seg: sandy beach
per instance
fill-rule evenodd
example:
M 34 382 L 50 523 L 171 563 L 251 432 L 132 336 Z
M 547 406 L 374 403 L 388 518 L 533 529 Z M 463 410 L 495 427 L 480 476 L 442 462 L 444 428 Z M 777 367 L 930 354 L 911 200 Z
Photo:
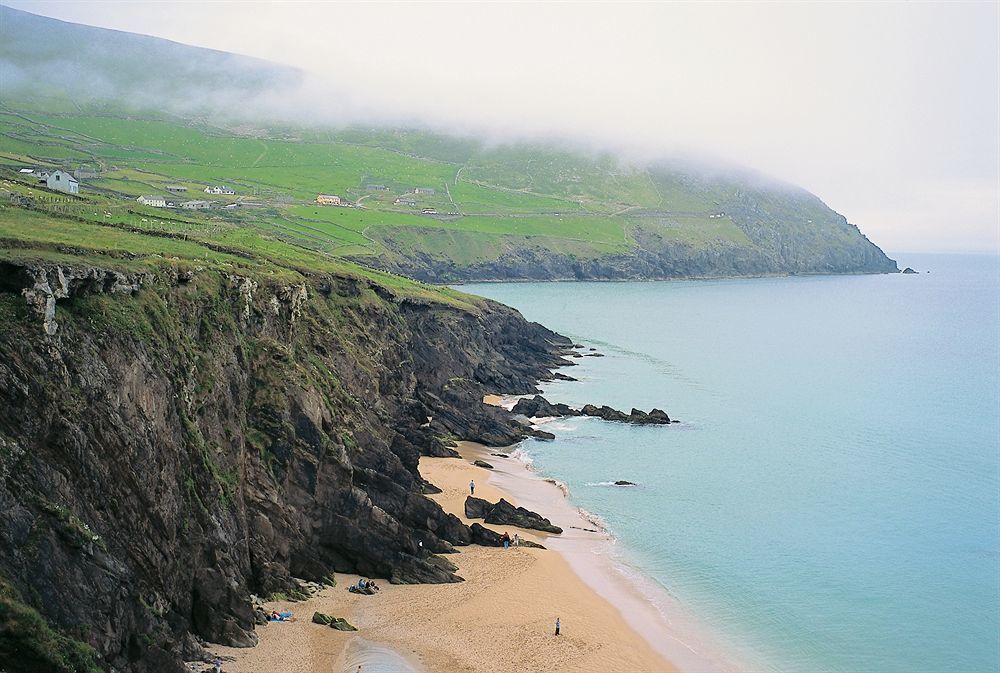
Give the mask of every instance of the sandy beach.
M 374 596 L 354 595 L 345 590 L 357 577 L 338 573 L 338 587 L 328 588 L 305 603 L 268 603 L 268 608 L 294 611 L 297 621 L 258 627 L 259 645 L 254 649 L 210 648 L 225 659 L 223 670 L 232 673 L 270 673 L 276 670 L 316 673 L 355 671 L 360 663 L 365 671 L 401 671 L 404 665 L 379 655 L 382 646 L 407 659 L 412 670 L 433 673 L 507 671 L 512 673 L 544 671 L 610 673 L 619 672 L 668 672 L 677 670 L 650 642 L 655 642 L 656 633 L 639 633 L 630 620 L 659 621 L 666 625 L 661 616 L 628 610 L 630 619 L 581 579 L 566 556 L 556 549 L 488 548 L 472 545 L 449 557 L 466 582 L 444 585 L 392 585 L 381 581 L 382 592 Z M 491 456 L 490 450 L 465 441 L 458 446 L 463 458 L 421 458 L 420 472 L 443 491 L 432 498 L 470 524 L 463 514 L 470 478 L 476 481 L 476 495 L 494 502 L 502 496 L 516 505 L 530 506 L 499 485 L 513 476 L 516 459 Z M 566 520 L 570 506 L 560 513 L 539 511 L 567 531 L 560 537 L 509 527 L 490 526 L 548 546 L 555 542 L 581 545 L 604 534 Z M 357 633 L 346 633 L 310 623 L 314 610 L 345 618 L 360 629 Z M 474 466 L 470 462 L 479 456 L 495 464 L 496 472 Z M 561 618 L 562 636 L 554 636 L 555 617 Z M 556 486 L 534 479 L 539 485 L 554 490 Z

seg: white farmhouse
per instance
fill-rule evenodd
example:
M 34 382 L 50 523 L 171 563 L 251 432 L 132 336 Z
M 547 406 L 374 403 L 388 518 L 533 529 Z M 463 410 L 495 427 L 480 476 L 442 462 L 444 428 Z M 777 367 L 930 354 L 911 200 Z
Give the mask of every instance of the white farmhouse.
M 138 202 L 144 205 L 161 208 L 166 207 L 166 201 L 165 197 L 159 196 L 148 196 L 144 195 L 137 198 Z
M 79 193 L 79 184 L 76 178 L 69 174 L 61 170 L 57 170 L 46 177 L 45 181 L 47 187 L 53 190 L 71 194 L 75 194 Z
M 223 185 L 221 186 L 210 186 L 205 188 L 205 193 L 213 194 L 218 195 L 235 195 L 235 191 Z

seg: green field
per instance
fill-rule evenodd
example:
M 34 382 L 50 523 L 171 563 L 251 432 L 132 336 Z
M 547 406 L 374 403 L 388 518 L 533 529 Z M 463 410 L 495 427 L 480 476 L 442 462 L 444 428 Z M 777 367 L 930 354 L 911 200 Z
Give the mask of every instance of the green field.
M 99 200 L 109 222 L 145 214 L 130 226 L 147 229 L 166 219 L 186 222 L 185 227 L 231 228 L 226 236 L 254 234 L 256 247 L 272 240 L 331 257 L 441 282 L 507 274 L 497 265 L 520 269 L 542 268 L 535 276 L 632 277 L 632 260 L 644 257 L 647 271 L 655 276 L 704 275 L 863 268 L 871 247 L 858 231 L 814 196 L 791 186 L 777 186 L 742 170 L 696 171 L 669 164 L 653 167 L 631 165 L 606 154 L 590 154 L 547 146 L 519 144 L 493 146 L 412 129 L 320 128 L 283 123 L 245 124 L 205 115 L 180 116 L 160 110 L 134 110 L 119 101 L 88 102 L 68 109 L 55 92 L 48 97 L 29 97 L 0 102 L 0 174 L 17 180 L 19 167 L 91 171 L 81 181 L 83 195 Z M 137 206 L 139 195 L 160 195 L 175 201 L 208 200 L 214 205 L 209 211 L 153 211 Z M 347 207 L 321 206 L 314 201 L 319 193 L 339 195 Z M 204 194 L 205 186 L 226 185 L 237 192 L 234 196 Z M 184 185 L 186 193 L 167 193 L 167 185 Z M 558 260 L 549 273 L 543 260 Z
M 167 195 L 167 184 L 181 184 L 189 190 L 175 199 L 208 199 L 221 203 L 229 198 L 204 195 L 203 186 L 224 184 L 265 207 L 225 214 L 226 221 L 329 254 L 376 260 L 390 247 L 396 256 L 423 254 L 470 264 L 495 258 L 498 250 L 520 245 L 534 252 L 591 256 L 627 252 L 635 243 L 628 231 L 649 226 L 673 239 L 705 243 L 740 240 L 739 230 L 705 218 L 718 208 L 716 195 L 646 171 L 621 165 L 609 157 L 593 157 L 520 146 L 485 149 L 474 144 L 415 131 L 347 130 L 333 133 L 303 132 L 297 138 L 242 135 L 232 130 L 171 118 L 145 119 L 132 114 L 40 114 L 32 110 L 5 108 L 0 116 L 0 150 L 12 170 L 20 165 L 95 169 L 99 176 L 83 179 L 83 189 L 126 203 L 145 193 Z M 665 226 L 670 211 L 658 213 L 659 220 L 629 217 L 630 210 L 660 208 L 673 203 L 678 216 Z M 314 203 L 317 193 L 332 193 L 359 206 L 353 208 L 321 207 Z M 196 221 L 221 217 L 214 209 L 210 214 L 183 213 Z M 415 194 L 417 187 L 434 189 L 434 194 Z M 385 185 L 386 191 L 369 191 L 371 184 Z M 413 199 L 416 204 L 395 204 L 398 198 Z

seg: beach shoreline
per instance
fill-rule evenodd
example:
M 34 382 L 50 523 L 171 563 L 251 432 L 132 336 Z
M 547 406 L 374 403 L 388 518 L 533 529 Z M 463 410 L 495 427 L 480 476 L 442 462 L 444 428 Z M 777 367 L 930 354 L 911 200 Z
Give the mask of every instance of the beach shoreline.
M 464 582 L 441 585 L 390 585 L 386 582 L 377 596 L 356 595 L 345 589 L 359 577 L 337 573 L 338 586 L 325 589 L 306 602 L 268 602 L 267 609 L 294 611 L 297 621 L 258 627 L 259 644 L 256 648 L 240 649 L 211 646 L 210 651 L 223 657 L 226 673 L 262 673 L 279 669 L 313 673 L 354 672 L 361 661 L 365 672 L 398 671 L 401 665 L 388 665 L 386 656 L 396 654 L 406 660 L 412 673 L 447 673 L 497 670 L 501 665 L 507 671 L 628 672 L 671 673 L 679 670 L 647 628 L 642 634 L 624 612 L 584 580 L 561 547 L 579 549 L 609 536 L 587 524 L 567 501 L 558 514 L 539 508 L 538 512 L 565 527 L 562 536 L 504 526 L 487 526 L 545 545 L 549 549 L 462 547 L 459 554 L 443 556 L 457 565 Z M 430 497 L 468 524 L 463 510 L 471 479 L 476 481 L 476 495 L 494 502 L 502 497 L 521 507 L 536 498 L 525 489 L 510 489 L 516 477 L 547 487 L 565 501 L 559 489 L 534 475 L 516 458 L 494 456 L 505 451 L 462 441 L 458 448 L 462 458 L 420 458 L 420 474 L 443 491 Z M 314 611 L 345 618 L 360 629 L 357 633 L 342 632 L 310 623 Z M 670 639 L 668 624 L 649 604 L 639 618 L 657 626 L 655 636 Z M 493 463 L 491 471 L 471 464 L 477 458 Z M 554 636 L 555 617 L 561 618 L 562 636 Z M 636 609 L 643 601 L 635 595 L 630 605 Z M 627 593 L 627 582 L 619 581 L 619 590 Z

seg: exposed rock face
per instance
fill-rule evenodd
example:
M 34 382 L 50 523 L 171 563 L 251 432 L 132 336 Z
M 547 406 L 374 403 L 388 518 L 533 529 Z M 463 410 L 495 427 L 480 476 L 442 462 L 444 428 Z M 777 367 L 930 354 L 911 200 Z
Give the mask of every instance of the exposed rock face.
M 674 423 L 664 411 L 654 408 L 649 413 L 633 408 L 629 415 L 607 406 L 598 407 L 589 403 L 578 410 L 563 404 L 553 404 L 540 395 L 536 395 L 531 398 L 521 398 L 512 409 L 512 414 L 535 418 L 548 417 L 575 416 L 586 416 L 597 417 L 609 421 L 646 425 L 653 424 L 658 425 Z
M 129 276 L 99 269 L 4 264 L 0 272 L 0 575 L 58 628 L 95 648 L 109 668 L 139 672 L 181 671 L 181 646 L 188 632 L 225 645 L 252 646 L 256 618 L 247 597 L 296 589 L 295 577 L 320 582 L 333 570 L 405 582 L 456 582 L 455 566 L 439 555 L 472 541 L 472 531 L 422 494 L 426 486 L 416 469 L 420 454 L 441 455 L 452 437 L 467 437 L 498 446 L 518 441 L 526 432 L 505 411 L 482 405 L 483 392 L 532 393 L 537 379 L 559 365 L 566 340 L 497 304 L 485 303 L 478 312 L 401 298 L 362 279 L 324 276 L 304 285 L 279 285 L 205 272 L 187 276 Z
M 561 528 L 552 524 L 549 520 L 536 513 L 521 507 L 515 507 L 503 498 L 494 504 L 482 499 L 468 496 L 465 503 L 465 513 L 467 518 L 483 518 L 485 523 L 516 526 L 521 528 L 537 530 L 557 534 L 562 532 Z
M 510 412 L 513 413 L 536 418 L 570 416 L 580 415 L 579 411 L 572 408 L 565 404 L 560 403 L 556 404 L 550 403 L 547 399 L 540 395 L 536 395 L 531 398 L 520 398 Z
M 914 269 L 910 267 L 906 267 L 901 273 L 906 274 L 917 274 L 918 272 L 914 270 Z
M 486 469 L 490 469 L 490 470 L 494 469 L 493 465 L 483 460 L 477 459 L 472 463 L 476 466 Z
M 465 516 L 470 519 L 475 518 L 485 518 L 493 505 L 488 501 L 484 499 L 471 496 L 467 496 L 464 506 Z

